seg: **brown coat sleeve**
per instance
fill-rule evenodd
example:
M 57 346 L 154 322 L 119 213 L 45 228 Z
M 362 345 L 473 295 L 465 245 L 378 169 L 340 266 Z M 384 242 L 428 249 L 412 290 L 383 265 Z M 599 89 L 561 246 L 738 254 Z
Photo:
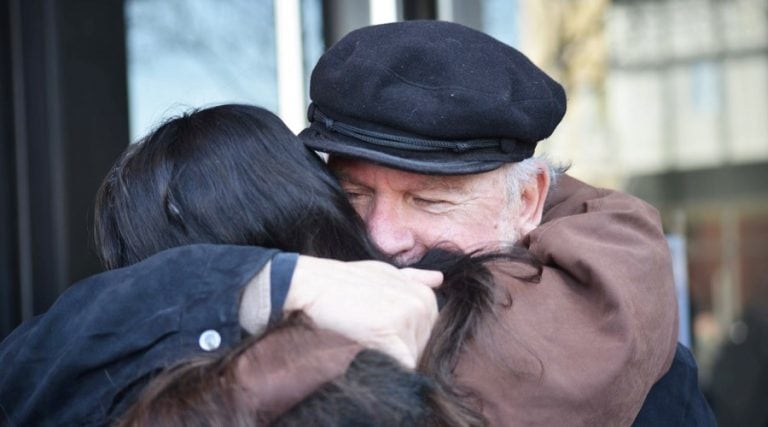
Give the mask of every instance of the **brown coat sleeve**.
M 638 413 L 649 389 L 668 369 L 673 358 L 677 339 L 677 311 L 669 252 L 656 210 L 639 199 L 622 193 L 596 189 L 565 175 L 549 199 L 542 224 L 522 241 L 545 266 L 540 283 L 525 283 L 498 272 L 497 281 L 506 288 L 512 299 L 511 306 L 500 309 L 463 352 L 456 372 L 459 382 L 474 391 L 482 401 L 483 411 L 493 425 L 610 426 L 629 425 Z

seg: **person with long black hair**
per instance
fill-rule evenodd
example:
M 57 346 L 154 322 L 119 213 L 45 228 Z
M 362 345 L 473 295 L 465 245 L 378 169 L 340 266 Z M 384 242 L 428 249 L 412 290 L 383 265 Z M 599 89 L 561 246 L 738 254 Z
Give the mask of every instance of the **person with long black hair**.
M 105 179 L 96 199 L 95 232 L 98 253 L 109 271 L 77 283 L 65 292 L 45 314 L 21 325 L 0 345 L 0 409 L 11 425 L 102 425 L 128 405 L 149 375 L 189 356 L 236 346 L 245 333 L 257 334 L 285 313 L 301 311 L 319 327 L 334 330 L 370 348 L 382 350 L 406 366 L 414 367 L 437 318 L 436 296 L 429 286 L 439 286 L 443 276 L 438 272 L 397 268 L 380 261 L 365 235 L 365 231 L 336 182 L 317 155 L 305 148 L 275 115 L 255 106 L 226 105 L 193 112 L 167 121 L 141 141 L 128 147 Z M 356 322 L 339 321 L 357 313 L 378 314 Z M 318 258 L 332 254 L 337 260 Z

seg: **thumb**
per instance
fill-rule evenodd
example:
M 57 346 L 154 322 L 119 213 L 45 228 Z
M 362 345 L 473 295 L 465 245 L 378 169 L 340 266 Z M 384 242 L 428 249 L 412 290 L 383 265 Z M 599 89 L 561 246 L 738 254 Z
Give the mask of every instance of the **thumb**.
M 402 268 L 400 270 L 405 276 L 414 281 L 418 282 L 431 288 L 438 288 L 442 283 L 444 278 L 442 272 L 433 270 L 427 270 L 412 268 Z

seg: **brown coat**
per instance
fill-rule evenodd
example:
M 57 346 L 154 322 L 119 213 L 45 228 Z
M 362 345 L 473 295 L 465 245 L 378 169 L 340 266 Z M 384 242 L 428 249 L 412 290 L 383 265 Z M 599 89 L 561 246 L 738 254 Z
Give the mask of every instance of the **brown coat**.
M 498 310 L 498 314 L 465 349 L 456 371 L 458 382 L 471 389 L 482 402 L 483 412 L 492 425 L 599 426 L 630 425 L 637 415 L 650 388 L 669 368 L 674 355 L 677 338 L 677 312 L 670 256 L 657 211 L 645 202 L 623 193 L 594 188 L 564 175 L 548 199 L 542 224 L 523 239 L 523 243 L 545 265 L 540 283 L 526 283 L 497 273 L 497 280 L 504 285 L 512 297 L 512 306 Z

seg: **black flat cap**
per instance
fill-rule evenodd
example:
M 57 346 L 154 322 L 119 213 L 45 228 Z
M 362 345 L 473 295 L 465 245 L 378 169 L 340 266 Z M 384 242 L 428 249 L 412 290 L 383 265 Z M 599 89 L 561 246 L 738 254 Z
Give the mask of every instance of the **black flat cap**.
M 330 48 L 320 59 L 311 76 L 310 89 L 311 104 L 308 113 L 310 126 L 299 135 L 306 145 L 316 150 L 349 157 L 360 158 L 395 168 L 427 174 L 469 174 L 492 170 L 508 162 L 517 162 L 532 156 L 537 142 L 551 135 L 565 113 L 566 100 L 563 88 L 517 50 L 485 34 L 458 24 L 438 21 L 407 21 L 361 28 L 350 33 Z

